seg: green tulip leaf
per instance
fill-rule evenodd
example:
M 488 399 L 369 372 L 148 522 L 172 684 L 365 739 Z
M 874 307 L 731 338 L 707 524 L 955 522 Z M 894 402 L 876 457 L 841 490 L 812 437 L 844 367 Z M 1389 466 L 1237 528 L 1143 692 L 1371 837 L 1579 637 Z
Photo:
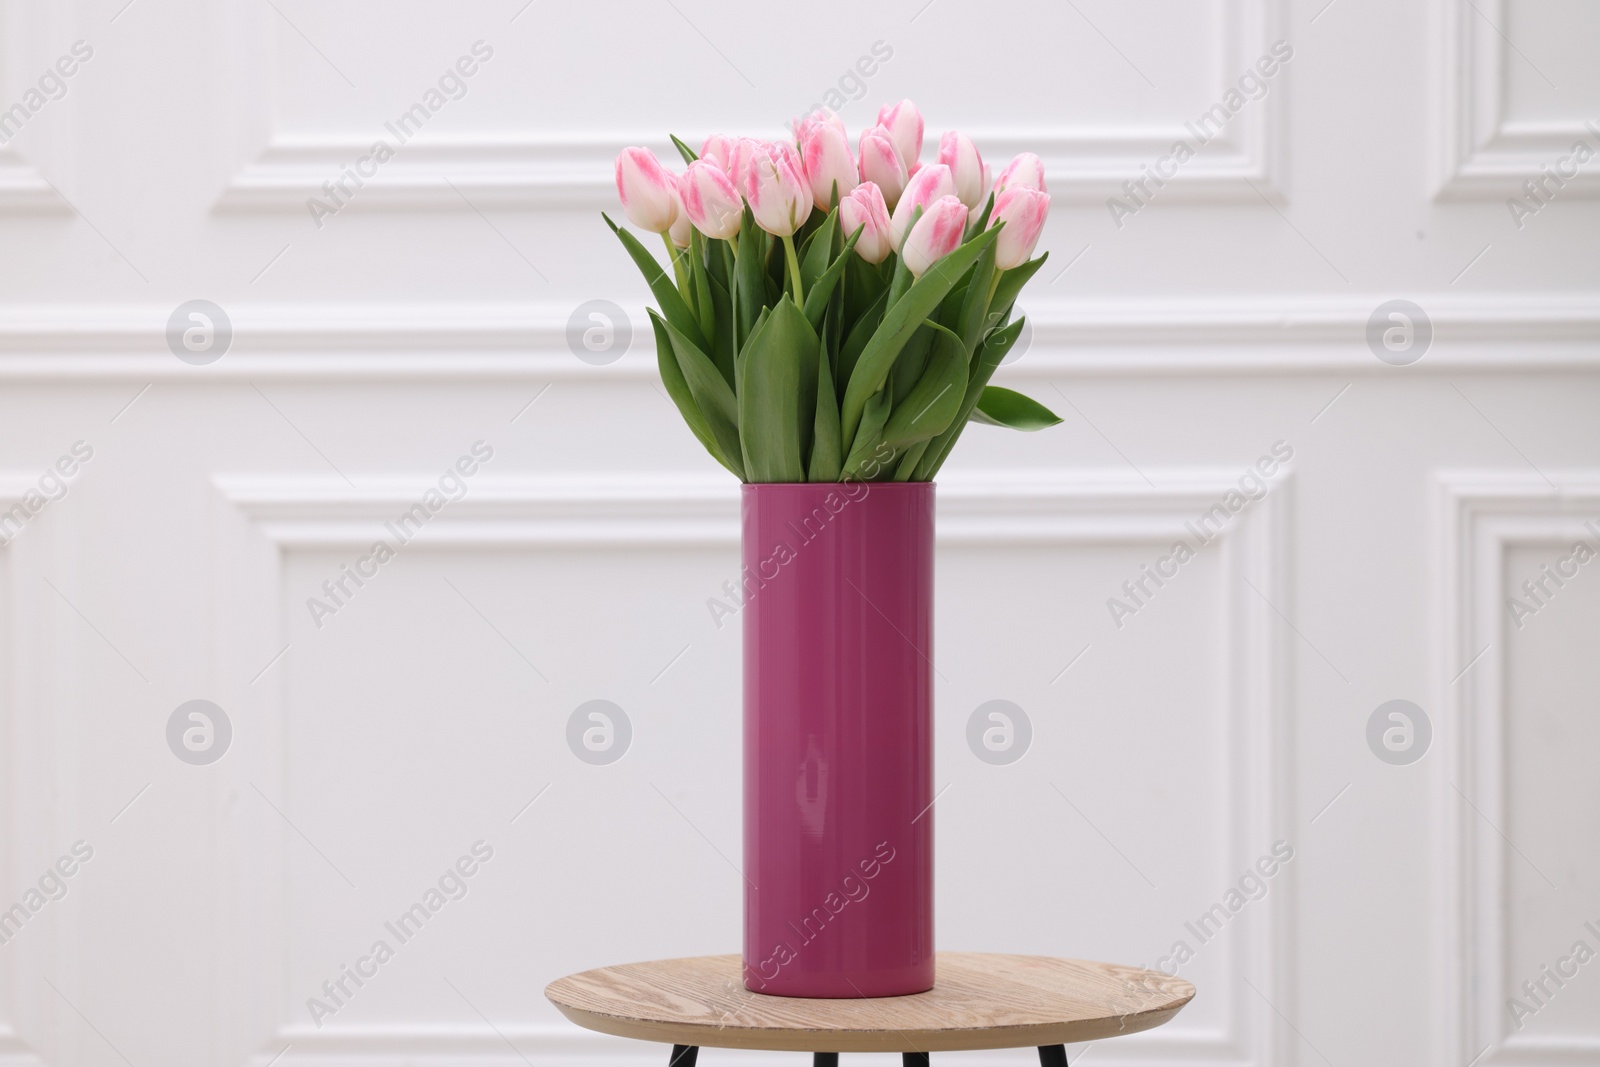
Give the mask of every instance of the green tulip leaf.
M 908 290 L 916 279 L 912 274 L 903 257 L 897 254 L 892 254 L 884 261 L 884 265 L 889 267 L 888 300 L 887 307 L 893 307 Z M 920 207 L 913 217 L 920 216 Z
M 798 256 L 803 259 L 812 237 L 822 228 L 826 221 L 827 213 L 815 209 L 813 204 L 813 210 L 809 211 L 805 220 L 791 236 Z M 781 237 L 774 240 L 781 241 Z
M 703 349 L 707 347 L 706 340 L 694 313 L 655 257 L 628 231 L 619 227 L 602 212 L 607 224 L 619 238 L 645 278 L 660 307 L 663 317 Z
M 653 312 L 650 316 L 655 335 L 659 370 L 666 390 L 690 430 L 712 456 L 738 477 L 744 479 L 742 467 L 731 464 L 722 454 L 706 419 L 699 409 L 681 371 L 665 321 Z
M 703 337 L 709 339 L 714 337 L 717 323 L 715 305 L 709 281 L 709 274 L 705 265 L 703 239 L 698 230 L 691 230 L 691 246 L 685 253 L 689 259 L 695 299 L 693 309 L 697 315 Z
M 738 413 L 734 392 L 710 358 L 670 324 L 663 321 L 684 380 L 727 466 L 742 474 L 742 453 L 738 423 Z
M 869 264 L 857 255 L 844 257 L 849 261 L 838 290 L 845 294 L 845 332 L 848 336 L 848 327 L 859 319 L 862 314 L 875 303 L 886 290 L 877 265 Z
M 841 454 L 838 401 L 824 340 L 818 359 L 818 373 L 812 443 L 808 475 L 811 482 L 837 481 L 841 475 L 843 458 Z
M 840 350 L 836 378 L 836 387 L 843 387 L 850 381 L 861 354 L 878 329 L 887 301 L 887 290 L 881 292 L 877 298 L 864 312 L 847 334 L 844 344 Z
M 908 448 L 896 468 L 893 480 L 902 482 L 910 480 L 930 444 L 930 440 L 925 440 L 912 445 Z
M 725 289 L 731 293 L 733 282 L 733 261 L 732 242 L 728 240 L 707 239 L 708 255 L 708 268 L 711 274 Z
M 863 416 L 845 467 L 846 476 L 870 480 L 877 478 L 896 454 L 882 439 L 882 431 L 890 416 L 892 404 L 886 388 L 869 398 L 863 409 Z
M 813 233 L 801 259 L 800 274 L 809 307 L 810 303 L 810 294 L 817 281 L 835 259 L 834 249 L 839 231 L 839 217 L 836 209 L 827 215 L 820 227 Z
M 929 358 L 932 352 L 935 334 L 932 328 L 934 320 L 930 319 L 921 326 L 903 348 L 890 373 L 888 388 L 894 404 L 898 406 L 910 393 L 922 376 L 927 367 Z
M 732 299 L 727 289 L 713 276 L 710 281 L 710 291 L 713 303 L 714 314 L 713 361 L 730 387 L 734 386 L 735 380 Z
M 1019 319 L 992 333 L 983 342 L 973 363 L 964 399 L 957 416 L 948 427 L 934 438 L 919 464 L 913 480 L 931 480 L 935 475 L 964 429 L 989 379 L 1021 333 L 1026 320 Z
M 829 360 L 832 377 L 837 380 L 837 367 L 839 352 L 844 339 L 845 313 L 845 294 L 843 285 L 835 285 L 824 314 L 824 320 L 821 332 L 824 339 L 825 351 Z M 837 390 L 834 397 L 837 405 Z
M 790 299 L 783 299 L 773 308 L 762 329 L 752 336 L 741 356 L 743 367 L 737 406 L 746 468 L 750 479 L 757 482 L 804 482 L 807 478 L 806 464 L 815 417 L 815 399 L 820 341 L 799 307 Z
M 734 273 L 735 282 L 733 290 L 736 330 L 736 351 L 741 350 L 753 331 L 762 309 L 767 306 L 761 233 L 756 226 L 750 210 L 746 207 L 739 237 Z
M 965 292 L 956 328 L 963 342 L 969 363 L 977 349 L 987 318 L 989 303 L 989 292 L 995 273 L 995 250 L 992 244 L 979 258 L 975 264 Z
M 1062 419 L 1030 397 L 1012 390 L 991 385 L 984 388 L 969 417 L 973 421 L 1025 431 L 1035 431 L 1062 423 Z
M 916 331 L 997 237 L 999 230 L 990 230 L 937 261 L 885 312 L 883 320 L 861 354 L 852 371 L 841 408 L 842 441 L 853 442 L 867 398 L 882 389 L 897 356 Z
M 808 320 L 815 329 L 821 329 L 822 320 L 840 278 L 843 274 L 862 230 L 858 230 L 845 241 L 842 251 L 816 279 L 807 279 L 805 283 L 805 312 Z M 806 267 L 802 264 L 802 276 L 806 274 Z
M 1009 312 L 1024 285 L 1038 272 L 1048 257 L 1048 252 L 1015 268 L 1002 272 L 989 308 L 991 314 L 998 313 L 1002 315 Z
M 991 191 L 981 215 L 969 226 L 967 240 L 986 230 L 994 207 L 995 196 Z
M 683 159 L 686 166 L 696 161 L 699 157 L 691 148 L 675 135 L 669 135 L 672 142 L 679 152 Z
M 763 332 L 769 316 L 770 309 L 764 307 L 760 313 L 750 335 L 746 340 L 744 346 L 735 354 L 735 376 L 734 389 L 736 398 L 744 394 L 743 377 L 747 354 L 751 343 Z
M 948 328 L 929 322 L 930 332 L 936 339 L 925 370 L 904 398 L 895 402 L 893 412 L 882 432 L 883 440 L 897 450 L 931 438 L 945 430 L 963 406 L 968 378 L 966 353 L 961 338 Z

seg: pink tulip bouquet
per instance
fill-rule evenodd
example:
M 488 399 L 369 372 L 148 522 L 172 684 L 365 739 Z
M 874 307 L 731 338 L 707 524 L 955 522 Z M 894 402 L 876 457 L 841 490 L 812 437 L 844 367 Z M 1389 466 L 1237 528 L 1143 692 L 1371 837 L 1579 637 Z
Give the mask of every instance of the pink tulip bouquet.
M 933 479 L 968 420 L 1032 431 L 1061 421 L 1047 409 L 1020 393 L 986 384 L 1025 325 L 1011 315 L 1017 295 L 1046 259 L 1031 258 L 1050 204 L 1038 156 L 1020 154 L 994 181 L 970 137 L 946 132 L 935 162 L 922 162 L 923 120 L 913 104 L 887 105 L 853 151 L 842 121 L 826 108 L 795 122 L 792 142 L 711 136 L 697 153 L 674 137 L 687 169 L 674 175 L 647 148 L 625 148 L 616 161 L 616 184 L 629 222 L 663 237 L 671 274 L 632 233 L 606 219 L 644 275 L 660 308 L 650 310 L 662 381 L 693 433 L 719 462 L 746 483 Z

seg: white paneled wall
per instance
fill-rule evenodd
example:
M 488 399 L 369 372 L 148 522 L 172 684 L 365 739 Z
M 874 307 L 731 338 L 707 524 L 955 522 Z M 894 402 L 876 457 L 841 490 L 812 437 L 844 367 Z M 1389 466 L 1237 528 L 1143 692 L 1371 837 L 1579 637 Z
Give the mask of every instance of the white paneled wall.
M 1126 1064 L 1555 1067 L 1600 1056 L 1600 963 L 1576 961 L 1578 941 L 1600 953 L 1595 637 L 1600 633 L 1600 568 L 1572 546 L 1600 546 L 1600 183 L 1600 13 L 1584 0 L 1202 0 L 817 3 L 795 11 L 717 0 L 311 4 L 305 0 L 3 0 L 0 25 L 0 910 L 0 992 L 0 1063 L 77 1067 L 655 1063 L 665 1051 L 582 1033 L 560 1020 L 540 991 L 562 973 L 625 960 L 739 949 L 739 628 L 707 608 L 737 571 L 737 488 L 695 444 L 657 382 L 642 284 L 602 223 L 617 148 L 721 131 L 777 135 L 789 117 L 832 94 L 853 135 L 885 101 L 914 97 L 938 133 L 966 129 L 997 167 L 1022 148 L 1044 156 L 1055 209 L 1042 241 L 1052 258 L 1024 296 L 1032 340 L 1001 376 L 1066 419 L 1036 436 L 974 427 L 941 478 L 938 577 L 938 938 L 943 948 L 1073 955 L 1179 968 L 1200 995 L 1168 1028 L 1072 1053 Z M 968 717 L 996 698 L 1017 703 L 1033 725 L 1025 758 L 994 767 L 966 748 Z M 625 309 L 633 343 L 615 363 L 592 367 L 567 347 L 568 317 L 595 298 Z M 623 759 L 593 766 L 568 748 L 568 718 L 591 699 L 622 707 L 632 731 Z M 1373 711 L 1398 698 L 1424 709 L 1432 736 L 1421 759 L 1386 763 L 1367 743 Z M 233 332 L 225 355 L 196 365 L 169 349 L 168 320 L 189 300 L 214 302 Z M 232 733 L 219 760 L 189 763 L 168 744 L 174 710 L 195 699 L 221 707 Z M 1400 298 L 1423 309 L 1401 367 L 1377 358 L 1374 309 Z M 432 489 L 450 499 L 403 545 L 389 527 Z M 389 926 L 433 889 L 441 906 L 403 941 Z M 1192 525 L 1218 503 L 1229 517 L 1202 545 Z M 777 1061 L 777 1054 L 710 1052 L 706 1063 Z M 1249 473 L 1276 449 L 1293 457 L 1258 482 Z M 1022 1065 L 1021 1050 L 970 1058 Z

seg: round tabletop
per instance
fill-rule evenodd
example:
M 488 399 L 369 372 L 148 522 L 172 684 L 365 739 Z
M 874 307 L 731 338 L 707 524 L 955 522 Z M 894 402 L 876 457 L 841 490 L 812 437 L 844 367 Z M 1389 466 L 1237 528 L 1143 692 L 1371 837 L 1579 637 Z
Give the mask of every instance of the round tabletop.
M 923 1052 L 1040 1046 L 1082 1042 L 1149 1029 L 1169 1021 L 1196 993 L 1190 982 L 1153 971 L 1106 963 L 1034 956 L 970 953 L 938 953 L 935 988 L 921 994 L 865 999 L 812 999 L 763 995 L 743 988 L 741 958 L 731 955 L 665 960 L 606 967 L 565 977 L 550 984 L 544 994 L 567 1018 L 585 1028 L 614 1035 L 686 1046 L 817 1052 Z

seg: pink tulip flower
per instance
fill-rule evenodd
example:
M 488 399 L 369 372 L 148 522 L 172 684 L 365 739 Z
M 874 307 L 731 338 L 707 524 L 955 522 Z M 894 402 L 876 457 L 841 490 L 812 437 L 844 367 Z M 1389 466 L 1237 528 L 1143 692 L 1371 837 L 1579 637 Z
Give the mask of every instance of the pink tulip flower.
M 841 123 L 837 125 L 820 120 L 803 125 L 799 149 L 806 178 L 817 207 L 825 212 L 831 209 L 831 198 L 837 186 L 837 196 L 842 200 L 858 185 L 858 171 Z
M 716 239 L 730 240 L 738 234 L 742 219 L 743 204 L 732 182 L 720 166 L 710 158 L 703 158 L 690 165 L 678 181 L 680 200 L 688 221 L 705 236 Z
M 949 168 L 954 179 L 956 196 L 968 207 L 970 212 L 979 210 L 983 206 L 988 192 L 989 170 L 973 141 L 966 135 L 953 130 L 942 135 L 937 162 Z
M 720 134 L 713 134 L 705 139 L 699 153 L 699 159 L 716 163 L 726 174 L 731 173 L 730 166 L 732 151 L 736 139 Z
M 793 121 L 792 128 L 798 145 L 803 145 L 807 132 L 818 126 L 827 126 L 835 128 L 840 135 L 847 138 L 846 128 L 842 119 L 831 109 L 824 106 L 818 108 L 804 116 Z
M 1016 156 L 1001 172 L 995 182 L 994 191 L 997 196 L 1008 189 L 1017 188 L 1030 188 L 1042 193 L 1047 192 L 1042 162 L 1038 156 L 1032 153 L 1025 152 Z
M 876 184 L 891 210 L 898 202 L 909 178 L 906 166 L 900 157 L 888 130 L 878 125 L 863 131 L 859 143 L 859 172 L 862 180 Z
M 990 229 L 1004 221 L 1005 226 L 996 241 L 996 268 L 1000 270 L 1015 269 L 1031 258 L 1048 214 L 1050 199 L 1048 194 L 1029 187 L 1014 187 L 998 194 L 989 225 Z
M 736 186 L 751 210 L 757 224 L 768 233 L 781 237 L 793 236 L 812 211 L 813 199 L 798 155 L 793 147 L 784 142 L 762 142 L 751 148 L 749 156 L 740 160 L 741 169 L 736 178 Z
M 901 246 L 913 224 L 913 219 L 918 208 L 929 209 L 933 203 L 945 196 L 956 196 L 956 186 L 949 167 L 942 164 L 930 164 L 919 169 L 918 173 L 910 179 L 903 194 L 894 209 L 891 221 L 890 236 L 892 245 L 897 252 L 901 250 Z
M 877 123 L 888 131 L 904 166 L 910 171 L 918 162 L 924 137 L 924 124 L 922 116 L 914 104 L 908 100 L 903 100 L 897 104 L 885 105 L 879 112 Z
M 840 201 L 839 208 L 842 234 L 847 238 L 858 230 L 862 231 L 854 250 L 865 261 L 872 264 L 881 263 L 892 250 L 889 238 L 890 218 L 881 190 L 873 182 L 862 182 L 846 197 Z
M 629 221 L 641 229 L 656 233 L 668 232 L 677 216 L 675 197 L 675 179 L 650 150 L 639 147 L 629 147 L 620 152 L 615 165 L 615 179 L 620 199 Z
M 733 140 L 727 151 L 727 161 L 723 168 L 725 173 L 738 189 L 740 185 L 740 176 L 750 158 L 764 144 L 760 140 L 748 137 L 740 137 Z
M 968 209 L 955 195 L 946 195 L 935 201 L 921 216 L 904 240 L 900 253 L 905 264 L 914 277 L 920 278 L 934 263 L 961 245 L 968 222 Z

